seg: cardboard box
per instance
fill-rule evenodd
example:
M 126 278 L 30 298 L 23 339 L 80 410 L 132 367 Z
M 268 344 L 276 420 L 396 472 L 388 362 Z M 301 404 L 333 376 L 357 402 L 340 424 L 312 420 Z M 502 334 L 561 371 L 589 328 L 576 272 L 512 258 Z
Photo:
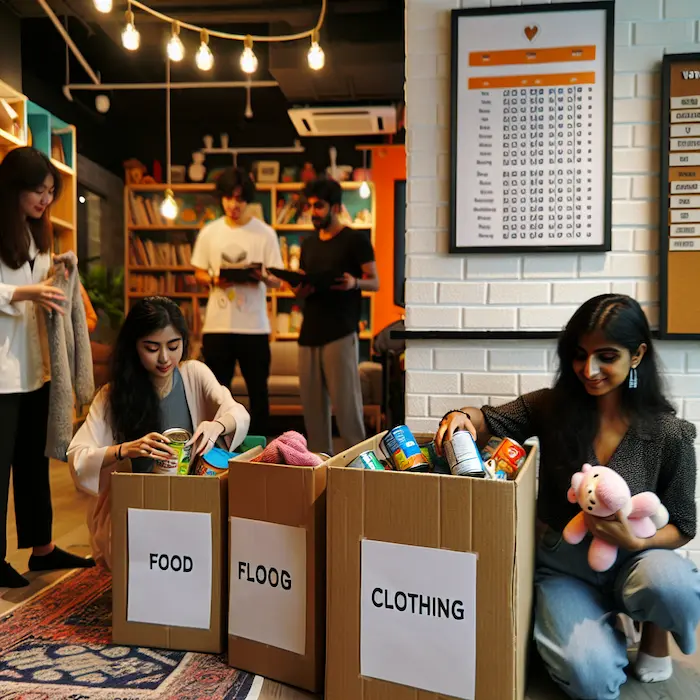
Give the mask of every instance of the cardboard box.
M 428 474 L 344 468 L 362 451 L 378 449 L 383 432 L 328 461 L 328 575 L 326 700 L 355 700 L 368 697 L 417 698 L 413 685 L 361 676 L 361 665 L 368 662 L 361 649 L 362 625 L 367 624 L 364 640 L 371 640 L 369 622 L 373 603 L 387 619 L 401 619 L 399 613 L 392 618 L 380 588 L 372 589 L 378 600 L 361 600 L 362 576 L 370 577 L 367 542 L 374 548 L 390 543 L 414 547 L 392 547 L 402 553 L 436 556 L 435 550 L 452 550 L 444 558 L 453 557 L 452 552 L 476 553 L 475 593 L 472 597 L 475 639 L 459 648 L 465 663 L 476 650 L 471 683 L 477 700 L 523 700 L 525 691 L 527 658 L 533 599 L 536 447 L 532 447 L 517 480 L 508 482 Z M 406 659 L 400 672 L 405 675 L 407 663 L 417 667 L 429 651 L 426 637 L 412 639 L 417 657 Z M 424 688 L 419 697 L 432 700 L 459 696 Z M 406 611 L 406 594 L 400 593 L 392 599 L 397 610 Z M 402 576 L 388 567 L 386 576 Z M 379 655 L 392 644 L 385 639 Z M 425 624 L 412 616 L 409 625 Z M 469 601 L 465 598 L 465 616 L 469 617 Z M 443 640 L 439 636 L 435 648 L 440 649 Z M 374 627 L 381 637 L 384 627 Z M 413 575 L 413 570 L 405 569 L 406 576 Z
M 180 650 L 219 653 L 224 651 L 226 633 L 227 517 L 228 473 L 217 476 L 168 476 L 148 474 L 114 473 L 111 478 L 111 498 L 113 573 L 113 607 L 112 638 L 114 643 Z M 210 577 L 210 590 L 206 596 L 199 591 L 185 600 L 179 600 L 180 609 L 188 614 L 195 612 L 188 601 L 200 602 L 206 609 L 206 598 L 210 596 L 208 628 L 129 621 L 129 594 L 133 597 L 132 604 L 136 604 L 136 598 L 153 589 L 158 597 L 173 589 L 169 581 L 191 580 L 194 575 Z M 129 551 L 129 509 L 140 511 L 134 515 L 185 519 L 184 539 L 188 540 L 188 551 L 199 555 L 189 557 L 189 563 L 172 542 L 159 548 L 157 539 L 146 543 L 147 549 L 156 549 L 154 561 L 149 555 L 143 576 L 152 578 L 154 585 L 136 585 L 129 590 L 129 563 L 137 554 Z M 159 532 L 155 527 L 133 532 L 135 541 L 140 547 L 148 534 Z M 205 514 L 201 516 L 194 515 L 198 525 L 202 525 L 201 518 L 211 521 L 204 528 L 189 528 L 188 521 L 193 514 Z M 141 601 L 156 606 L 161 602 L 157 599 Z M 165 531 L 168 537 L 173 535 L 166 526 Z M 168 566 L 164 572 L 159 564 Z
M 326 464 L 316 467 L 297 467 L 245 461 L 260 452 L 258 448 L 230 461 L 229 522 L 230 557 L 228 662 L 231 666 L 314 692 L 323 690 L 325 651 Z

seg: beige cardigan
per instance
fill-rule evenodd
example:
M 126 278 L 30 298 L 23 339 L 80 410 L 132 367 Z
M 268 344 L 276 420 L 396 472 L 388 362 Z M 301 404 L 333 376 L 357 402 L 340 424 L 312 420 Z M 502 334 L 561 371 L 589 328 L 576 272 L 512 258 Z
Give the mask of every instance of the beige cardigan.
M 113 471 L 131 471 L 131 460 L 125 459 L 111 467 L 102 468 L 106 450 L 116 443 L 108 416 L 108 387 L 104 387 L 95 398 L 85 421 L 72 440 L 67 452 L 69 465 L 77 488 L 92 496 L 88 514 L 88 522 L 94 558 L 111 567 L 110 477 Z M 202 421 L 220 419 L 227 427 L 225 441 L 228 449 L 235 449 L 246 437 L 250 422 L 250 417 L 246 409 L 232 398 L 230 391 L 220 384 L 207 366 L 199 361 L 189 361 L 181 364 L 180 369 L 193 426 L 197 427 Z

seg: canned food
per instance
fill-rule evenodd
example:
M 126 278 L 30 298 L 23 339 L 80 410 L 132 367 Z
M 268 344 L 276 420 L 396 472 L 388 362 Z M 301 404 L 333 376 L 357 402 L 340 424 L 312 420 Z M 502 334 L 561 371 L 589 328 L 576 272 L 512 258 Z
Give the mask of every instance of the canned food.
M 387 432 L 381 442 L 382 447 L 398 471 L 417 471 L 422 472 L 429 471 L 430 467 L 428 459 L 423 453 L 411 431 L 406 425 L 400 425 Z
M 481 455 L 483 460 L 491 462 L 493 471 L 503 471 L 512 479 L 525 462 L 526 456 L 526 451 L 520 444 L 510 438 L 503 438 L 491 437 L 482 451 Z
M 189 474 L 191 447 L 185 444 L 192 438 L 188 430 L 180 428 L 172 428 L 163 432 L 164 437 L 167 437 L 170 441 L 167 445 L 175 451 L 175 455 L 165 460 L 155 460 L 153 473 L 157 474 L 174 475 L 185 475 Z
M 436 448 L 435 441 L 433 440 L 420 445 L 421 450 L 428 460 L 432 472 L 439 474 L 450 474 L 450 470 L 445 458 L 439 455 Z
M 485 469 L 481 456 L 474 440 L 469 432 L 465 430 L 461 430 L 454 433 L 452 439 L 444 442 L 444 450 L 451 473 L 456 476 L 469 476 L 483 478 L 485 477 Z
M 351 462 L 349 467 L 373 470 L 384 470 L 384 468 L 376 456 L 374 452 L 370 450 L 362 453 Z

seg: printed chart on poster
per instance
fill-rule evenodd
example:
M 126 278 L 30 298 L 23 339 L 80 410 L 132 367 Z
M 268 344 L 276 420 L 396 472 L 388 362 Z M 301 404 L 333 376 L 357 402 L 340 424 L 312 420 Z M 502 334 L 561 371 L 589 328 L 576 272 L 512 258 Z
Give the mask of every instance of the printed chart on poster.
M 452 13 L 452 169 L 451 252 L 600 251 L 610 250 L 610 195 L 611 175 L 613 2 L 592 2 L 583 4 L 565 4 L 534 10 L 523 6 L 491 10 L 457 10 Z
M 662 74 L 661 182 L 660 311 L 661 332 L 666 337 L 700 338 L 700 54 L 665 56 Z

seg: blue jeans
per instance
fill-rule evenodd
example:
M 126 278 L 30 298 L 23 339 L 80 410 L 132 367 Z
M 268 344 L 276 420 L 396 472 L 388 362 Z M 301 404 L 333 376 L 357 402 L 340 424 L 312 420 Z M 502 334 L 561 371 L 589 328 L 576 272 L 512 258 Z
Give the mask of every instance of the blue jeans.
M 614 628 L 616 615 L 623 612 L 636 621 L 651 622 L 672 633 L 681 650 L 686 654 L 693 654 L 696 645 L 695 630 L 700 620 L 700 575 L 693 563 L 668 550 L 650 550 L 635 554 L 621 550 L 614 566 L 608 572 L 598 573 L 589 568 L 587 557 L 590 536 L 578 545 L 570 545 L 551 529 L 546 532 L 538 549 L 535 580 L 536 598 L 534 636 L 537 647 L 551 677 L 569 697 L 579 700 L 614 700 L 619 697 L 619 689 L 626 680 L 625 668 L 628 664 L 624 634 Z

